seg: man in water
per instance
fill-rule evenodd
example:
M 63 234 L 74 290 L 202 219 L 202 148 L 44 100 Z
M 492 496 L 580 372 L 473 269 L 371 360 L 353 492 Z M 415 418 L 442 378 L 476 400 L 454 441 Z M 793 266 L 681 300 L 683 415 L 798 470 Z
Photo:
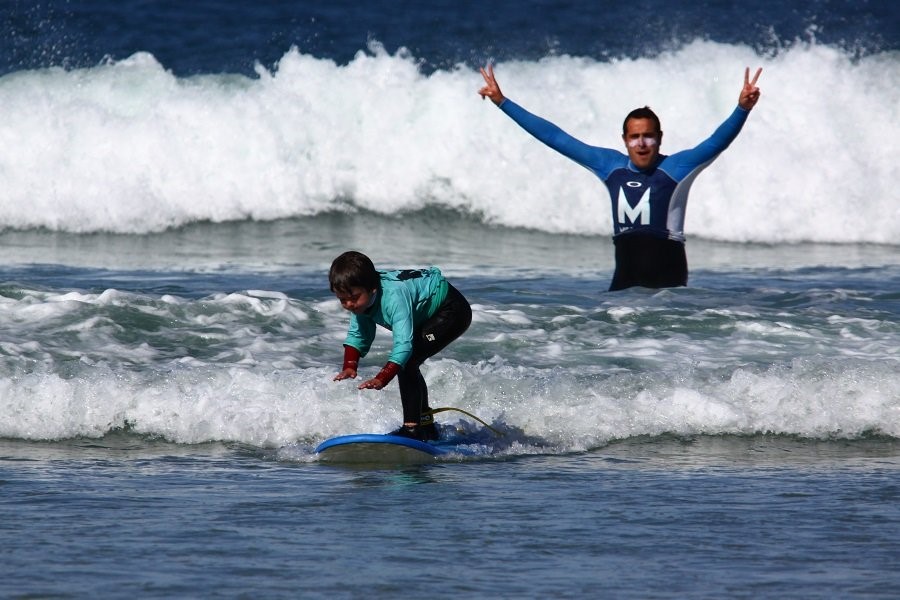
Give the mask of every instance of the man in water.
M 663 134 L 658 117 L 649 107 L 634 109 L 624 120 L 622 137 L 628 155 L 612 149 L 591 146 L 578 140 L 548 121 L 530 113 L 503 95 L 494 75 L 492 65 L 480 70 L 486 84 L 477 93 L 489 99 L 524 129 L 540 141 L 591 171 L 605 183 L 611 197 L 616 265 L 609 291 L 636 286 L 655 288 L 687 286 L 688 274 L 683 228 L 689 189 L 696 176 L 730 145 L 737 136 L 761 93 L 756 85 L 762 69 L 758 69 L 751 81 L 747 67 L 737 107 L 709 138 L 694 148 L 667 156 L 659 153 Z

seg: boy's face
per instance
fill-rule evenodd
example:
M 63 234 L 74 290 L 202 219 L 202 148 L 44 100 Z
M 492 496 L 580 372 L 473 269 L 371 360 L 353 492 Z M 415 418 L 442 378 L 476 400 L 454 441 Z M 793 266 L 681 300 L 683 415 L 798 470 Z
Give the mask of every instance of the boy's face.
M 355 314 L 361 314 L 368 308 L 371 303 L 375 290 L 367 290 L 362 287 L 355 286 L 350 288 L 349 293 L 345 292 L 335 292 L 335 295 L 340 302 L 343 308 Z

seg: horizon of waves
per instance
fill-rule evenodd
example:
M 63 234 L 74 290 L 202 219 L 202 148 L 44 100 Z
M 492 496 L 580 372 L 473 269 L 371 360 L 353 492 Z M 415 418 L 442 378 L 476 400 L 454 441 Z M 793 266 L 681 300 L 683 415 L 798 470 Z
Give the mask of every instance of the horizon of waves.
M 391 55 L 375 43 L 344 66 L 290 49 L 271 72 L 258 65 L 256 78 L 224 74 L 177 78 L 146 52 L 86 69 L 23 71 L 0 77 L 0 99 L 8 116 L 0 126 L 0 229 L 145 234 L 197 223 L 302 218 L 337 211 L 368 211 L 389 216 L 434 207 L 471 216 L 488 225 L 566 234 L 609 234 L 611 230 L 607 191 L 595 177 L 535 141 L 478 95 L 480 74 L 463 66 L 424 75 L 406 50 Z M 496 64 L 496 72 L 506 95 L 589 143 L 618 148 L 617 129 L 623 115 L 637 104 L 650 104 L 661 115 L 666 133 L 665 153 L 688 147 L 706 137 L 733 109 L 745 66 L 763 66 L 762 98 L 737 141 L 695 183 L 686 225 L 688 235 L 711 240 L 766 243 L 896 243 L 900 236 L 900 213 L 892 187 L 899 173 L 891 154 L 874 151 L 872 140 L 898 138 L 900 131 L 894 81 L 900 80 L 898 52 L 885 52 L 856 59 L 840 49 L 805 42 L 765 57 L 744 46 L 698 41 L 652 58 L 597 60 L 567 56 Z

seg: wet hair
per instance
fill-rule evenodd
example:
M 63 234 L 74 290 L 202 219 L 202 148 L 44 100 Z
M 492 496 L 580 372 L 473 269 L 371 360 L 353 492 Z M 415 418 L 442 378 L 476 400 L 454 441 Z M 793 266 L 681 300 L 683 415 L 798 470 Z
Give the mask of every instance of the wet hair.
M 657 132 L 661 133 L 661 125 L 658 117 L 647 105 L 633 110 L 628 114 L 623 122 L 623 137 L 627 132 L 627 124 L 629 120 L 636 119 L 649 119 L 654 123 Z
M 347 251 L 336 258 L 332 263 L 329 273 L 330 290 L 334 293 L 350 293 L 352 288 L 359 287 L 369 290 L 374 290 L 380 288 L 380 277 L 371 260 L 365 255 L 356 251 Z

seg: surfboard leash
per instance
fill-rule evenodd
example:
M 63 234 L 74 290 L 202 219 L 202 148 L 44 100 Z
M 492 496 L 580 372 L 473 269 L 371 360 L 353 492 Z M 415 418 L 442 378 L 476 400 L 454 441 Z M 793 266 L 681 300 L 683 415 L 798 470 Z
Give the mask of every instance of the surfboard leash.
M 438 407 L 422 413 L 425 415 L 433 415 L 440 412 L 453 411 L 457 411 L 479 422 L 499 437 L 503 437 L 504 434 L 491 426 L 483 420 L 475 415 L 465 410 L 454 407 Z

